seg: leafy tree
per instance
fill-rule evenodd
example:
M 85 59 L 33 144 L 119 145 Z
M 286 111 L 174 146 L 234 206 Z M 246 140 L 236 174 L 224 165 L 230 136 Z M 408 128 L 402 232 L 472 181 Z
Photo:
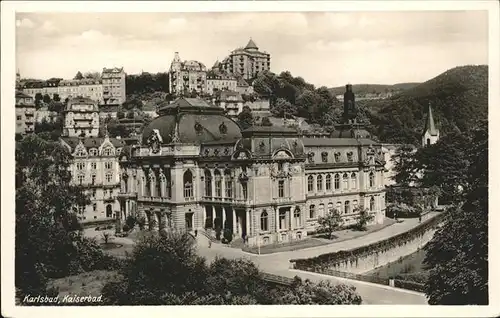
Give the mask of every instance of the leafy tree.
M 322 231 L 326 231 L 328 234 L 330 239 L 332 238 L 333 232 L 340 228 L 343 224 L 343 220 L 338 210 L 334 209 L 333 211 L 329 211 L 325 216 L 320 216 L 318 219 L 318 230 Z
M 126 220 L 126 225 L 130 228 L 128 229 L 133 229 L 135 226 L 137 222 L 137 218 L 135 216 L 131 215 L 129 215 Z
M 60 102 L 54 100 L 49 102 L 48 109 L 49 111 L 53 111 L 59 113 L 64 109 L 64 104 Z
M 365 208 L 358 208 L 354 211 L 360 214 L 357 217 L 356 229 L 360 231 L 366 231 L 366 227 L 368 223 L 372 221 L 375 217 Z
M 68 150 L 59 143 L 45 140 L 35 135 L 31 135 L 24 138 L 16 144 L 16 206 L 15 284 L 25 294 L 37 292 L 44 293 L 46 286 L 47 279 L 53 277 L 60 277 L 78 273 L 84 270 L 103 269 L 105 258 L 97 244 L 93 241 L 85 238 L 76 232 L 81 229 L 74 211 L 75 206 L 85 206 L 89 201 L 80 188 L 71 184 L 71 174 L 69 168 L 72 158 Z
M 78 71 L 73 79 L 75 80 L 79 80 L 83 79 L 83 76 L 81 72 L 79 71 Z
M 263 117 L 261 123 L 262 126 L 273 126 L 272 122 L 270 121 L 269 117 Z
M 328 281 L 322 281 L 316 285 L 309 280 L 303 281 L 296 276 L 294 284 L 291 290 L 287 290 L 286 292 L 279 296 L 276 302 L 283 305 L 310 305 L 323 304 L 327 305 L 350 304 L 361 304 L 363 299 L 356 293 L 354 287 L 345 285 L 334 285 Z
M 290 103 L 290 102 L 283 98 L 278 98 L 275 105 L 271 108 L 271 113 L 276 116 L 279 117 L 284 117 L 294 115 L 298 114 L 297 113 L 297 108 Z
M 125 113 L 122 111 L 118 111 L 117 113 L 117 117 L 118 119 L 122 119 L 125 118 Z
M 244 106 L 242 111 L 238 116 L 238 120 L 237 122 L 241 129 L 245 129 L 250 127 L 253 126 L 254 120 L 250 107 L 246 106 Z
M 87 79 L 91 79 L 98 80 L 101 78 L 101 74 L 98 72 L 86 72 L 83 76 L 83 78 Z
M 59 93 L 58 95 L 57 93 L 53 95 L 53 101 L 58 102 L 60 102 L 61 99 L 60 98 Z
M 40 93 L 36 93 L 35 96 L 35 105 L 37 109 L 40 108 L 41 104 L 41 103 L 43 100 L 43 95 Z
M 47 104 L 51 102 L 51 99 L 49 95 L 47 94 L 46 93 L 43 97 L 43 102 Z
M 467 184 L 464 195 L 456 198 L 456 204 L 448 211 L 448 215 L 443 225 L 439 228 L 425 248 L 427 254 L 423 262 L 431 269 L 425 288 L 430 304 L 445 305 L 488 305 L 488 143 L 487 122 L 482 127 L 474 131 L 472 139 L 469 146 L 468 157 L 471 163 L 467 171 Z
M 142 109 L 143 105 L 143 104 L 140 100 L 136 99 L 130 99 L 132 100 L 128 100 L 122 105 L 125 110 L 140 109 Z
M 126 117 L 129 119 L 133 119 L 135 115 L 134 111 L 128 111 Z
M 45 138 L 43 139 L 56 141 L 62 134 L 63 126 L 63 120 L 61 116 L 59 116 L 53 121 L 49 121 L 45 118 L 43 118 L 41 122 L 36 124 L 35 127 L 35 133 L 40 134 L 46 133 Z

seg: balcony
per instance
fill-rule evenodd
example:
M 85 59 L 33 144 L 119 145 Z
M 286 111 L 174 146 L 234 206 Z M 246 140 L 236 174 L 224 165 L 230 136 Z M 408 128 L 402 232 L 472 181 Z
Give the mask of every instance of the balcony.
M 133 192 L 119 192 L 117 195 L 118 198 L 135 198 L 137 197 L 137 193 Z
M 171 198 L 161 197 L 142 196 L 141 196 L 139 198 L 138 196 L 138 201 L 146 202 L 161 203 L 169 203 L 171 202 Z
M 235 204 L 246 205 L 251 204 L 251 200 L 238 198 L 217 197 L 203 196 L 202 201 L 225 204 L 223 203 L 230 204 Z

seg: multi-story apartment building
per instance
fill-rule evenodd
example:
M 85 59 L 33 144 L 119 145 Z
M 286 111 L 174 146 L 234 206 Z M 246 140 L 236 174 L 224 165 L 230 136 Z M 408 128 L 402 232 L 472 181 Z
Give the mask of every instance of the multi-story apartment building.
M 64 111 L 64 116 L 63 135 L 70 137 L 79 137 L 83 136 L 88 137 L 97 137 L 99 133 L 99 109 L 97 103 L 89 98 L 84 98 L 81 97 L 77 98 L 73 98 L 69 100 Z
M 113 220 L 119 210 L 119 204 L 116 198 L 119 191 L 120 182 L 118 157 L 125 143 L 123 140 L 107 137 L 101 138 L 61 137 L 61 143 L 68 148 L 74 158 L 70 167 L 72 175 L 72 183 L 84 186 L 91 201 L 89 205 L 76 207 L 78 212 L 78 216 L 82 223 L 93 221 Z
M 206 93 L 211 95 L 215 93 L 213 92 L 227 90 L 236 91 L 238 81 L 234 76 L 225 74 L 219 74 L 215 73 L 211 75 L 207 75 L 206 82 Z
M 101 76 L 102 82 L 102 86 L 103 100 L 105 105 L 113 104 L 117 104 L 122 105 L 126 100 L 126 75 L 123 68 L 118 68 L 103 68 Z
M 103 86 L 101 80 L 91 79 L 84 79 L 80 80 L 61 80 L 58 84 L 58 86 L 56 91 L 59 95 L 60 99 L 64 101 L 66 98 L 70 99 L 76 97 L 80 97 L 89 98 L 95 101 L 100 104 L 104 103 L 103 94 Z
M 253 79 L 262 71 L 270 70 L 270 53 L 259 51 L 259 49 L 253 40 L 251 38 L 245 48 L 239 48 L 231 52 L 231 54 L 222 61 L 219 67 L 220 69 L 229 74 L 239 75 L 246 79 Z
M 200 62 L 192 60 L 182 62 L 178 52 L 175 52 L 175 55 L 170 67 L 169 76 L 169 92 L 177 96 L 182 96 L 192 92 L 195 92 L 199 94 L 206 93 L 207 77 L 207 70 L 205 65 Z
M 294 129 L 274 126 L 268 127 L 254 127 L 241 131 L 236 122 L 224 115 L 224 110 L 199 99 L 181 98 L 160 108 L 158 117 L 153 120 L 144 128 L 141 145 L 124 148 L 120 156 L 121 176 L 121 188 L 119 196 L 122 219 L 131 214 L 143 215 L 152 228 L 173 228 L 183 230 L 214 228 L 229 228 L 238 237 L 246 237 L 250 245 L 288 242 L 305 238 L 307 233 L 316 229 L 318 218 L 335 209 L 339 210 L 346 224 L 354 222 L 358 214 L 357 207 L 366 209 L 375 216 L 372 222 L 382 223 L 385 213 L 385 200 L 383 183 L 384 163 L 380 144 L 370 139 L 369 134 L 360 126 L 348 122 L 338 127 L 339 131 L 335 138 L 304 138 Z M 350 120 L 353 107 L 346 109 Z
M 16 101 L 15 107 L 16 113 L 16 134 L 22 134 L 33 133 L 35 129 L 35 106 L 34 99 L 28 95 L 18 91 L 15 95 Z

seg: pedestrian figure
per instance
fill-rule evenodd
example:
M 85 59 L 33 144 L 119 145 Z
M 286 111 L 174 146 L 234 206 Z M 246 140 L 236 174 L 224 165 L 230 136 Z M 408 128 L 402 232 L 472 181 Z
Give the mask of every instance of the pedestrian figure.
M 194 232 L 195 233 L 195 237 L 197 237 L 198 231 L 196 228 Z
M 209 248 L 211 248 L 212 242 L 213 241 L 209 240 L 208 245 Z

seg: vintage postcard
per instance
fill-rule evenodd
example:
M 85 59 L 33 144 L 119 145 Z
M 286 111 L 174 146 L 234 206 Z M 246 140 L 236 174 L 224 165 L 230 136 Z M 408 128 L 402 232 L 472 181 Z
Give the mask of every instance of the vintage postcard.
M 6 2 L 2 6 L 2 314 L 7 317 L 48 316 L 152 316 L 331 317 L 335 316 L 488 317 L 500 314 L 498 283 L 497 215 L 489 212 L 489 196 L 495 199 L 494 154 L 495 109 L 499 101 L 499 10 L 496 1 L 303 1 L 101 2 Z

